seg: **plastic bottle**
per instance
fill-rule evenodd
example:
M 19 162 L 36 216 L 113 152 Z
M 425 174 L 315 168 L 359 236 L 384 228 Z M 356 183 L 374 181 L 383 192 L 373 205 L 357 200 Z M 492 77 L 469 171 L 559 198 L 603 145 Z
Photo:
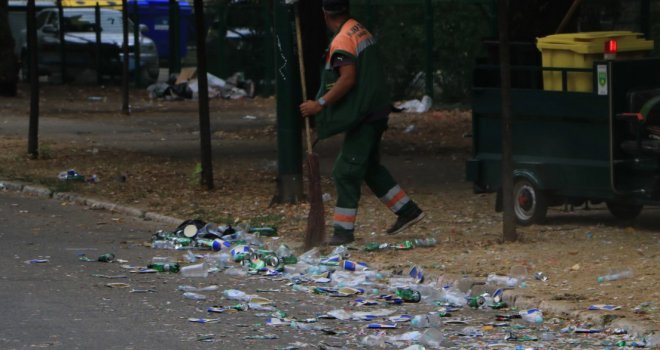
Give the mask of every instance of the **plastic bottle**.
M 338 255 L 342 257 L 342 258 L 346 258 L 349 255 L 348 250 L 345 246 L 341 245 L 339 246 L 338 246 L 332 251 L 331 255 Z
M 610 271 L 610 273 L 606 275 L 600 276 L 597 279 L 598 283 L 602 283 L 608 281 L 614 281 L 622 279 L 629 278 L 633 277 L 633 271 L 629 269 L 623 269 L 625 270 L 615 271 Z
M 212 285 L 204 287 L 196 287 L 189 285 L 179 285 L 177 289 L 181 291 L 188 292 L 203 292 L 216 291 L 220 288 L 219 287 L 218 285 Z
M 236 267 L 230 267 L 224 271 L 225 274 L 231 276 L 245 276 L 247 275 L 247 271 L 243 269 Z
M 430 323 L 429 318 L 425 315 L 416 315 L 411 319 L 410 323 L 413 328 L 426 328 L 430 327 Z
M 218 253 L 216 254 L 209 254 L 205 255 L 204 260 L 209 266 L 209 267 L 213 267 L 221 270 L 225 268 L 229 263 L 231 260 L 231 256 L 227 253 Z
M 161 272 L 170 272 L 175 273 L 180 271 L 180 267 L 178 263 L 158 263 L 154 264 L 151 264 L 147 266 L 148 268 Z
M 184 277 L 203 278 L 207 278 L 209 270 L 207 265 L 206 263 L 203 263 L 199 264 L 191 265 L 181 268 L 181 273 Z
M 537 309 L 530 309 L 528 310 L 520 311 L 519 313 L 522 319 L 527 322 L 532 323 L 539 324 L 543 323 L 543 314 L 541 310 Z
M 187 292 L 183 294 L 183 296 L 184 298 L 194 300 L 206 300 L 207 298 L 206 296 L 198 293 L 191 292 Z
M 249 295 L 242 291 L 233 289 L 228 289 L 223 292 L 223 294 L 226 299 L 233 300 L 237 300 L 245 302 L 249 302 L 252 297 L 253 296 Z
M 299 257 L 299 261 L 312 265 L 315 265 L 319 263 L 320 255 L 318 248 L 314 248 L 306 252 Z
M 421 301 L 421 293 L 418 291 L 411 289 L 406 288 L 406 289 L 402 288 L 398 288 L 395 292 L 397 296 L 403 300 L 403 301 L 413 303 L 417 303 Z
M 441 300 L 455 306 L 465 306 L 467 303 L 467 299 L 465 298 L 466 294 L 462 292 L 459 289 L 452 287 L 448 288 L 443 288 L 443 291 L 441 295 Z
M 151 245 L 152 249 L 175 249 L 175 243 L 171 241 L 163 240 L 154 240 Z
M 437 239 L 433 238 L 428 238 L 424 239 L 415 239 L 413 242 L 414 246 L 417 247 L 432 247 L 436 245 L 437 245 Z
M 370 348 L 377 347 L 384 347 L 385 345 L 386 337 L 381 335 L 368 335 L 362 339 L 361 344 Z
M 185 260 L 191 263 L 195 263 L 197 261 L 197 257 L 191 250 L 187 250 L 183 257 Z
M 420 339 L 420 343 L 431 348 L 441 348 L 441 342 L 443 338 L 443 333 L 438 330 L 434 328 L 429 328 L 424 331 Z
M 507 287 L 511 288 L 515 288 L 519 284 L 519 280 L 516 278 L 511 277 L 507 276 L 501 276 L 493 274 L 489 274 L 485 283 L 494 285 Z
M 152 258 L 152 264 L 164 264 L 168 263 L 173 264 L 171 263 L 176 263 L 176 260 L 171 257 L 158 257 L 158 256 Z
M 281 244 L 276 251 L 276 255 L 281 258 L 288 257 L 294 255 L 294 254 L 290 247 L 285 244 Z
M 310 288 L 308 287 L 297 284 L 296 284 L 292 286 L 292 289 L 295 291 L 309 293 L 311 292 Z

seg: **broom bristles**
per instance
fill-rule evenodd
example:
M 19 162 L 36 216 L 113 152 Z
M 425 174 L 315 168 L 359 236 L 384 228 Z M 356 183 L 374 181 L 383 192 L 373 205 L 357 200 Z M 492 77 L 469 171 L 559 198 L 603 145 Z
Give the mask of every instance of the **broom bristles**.
M 319 162 L 318 157 L 314 154 L 310 154 L 307 159 L 309 183 L 309 192 L 308 192 L 310 207 L 305 235 L 305 248 L 310 249 L 323 243 L 325 239 L 325 214 L 322 196 Z

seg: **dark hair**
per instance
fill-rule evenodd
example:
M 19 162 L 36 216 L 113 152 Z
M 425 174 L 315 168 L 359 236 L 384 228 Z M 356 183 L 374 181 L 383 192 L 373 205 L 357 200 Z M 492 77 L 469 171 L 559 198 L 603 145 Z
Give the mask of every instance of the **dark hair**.
M 335 16 L 340 17 L 348 14 L 349 6 L 349 0 L 323 0 L 322 5 L 323 11 L 327 14 L 331 16 Z

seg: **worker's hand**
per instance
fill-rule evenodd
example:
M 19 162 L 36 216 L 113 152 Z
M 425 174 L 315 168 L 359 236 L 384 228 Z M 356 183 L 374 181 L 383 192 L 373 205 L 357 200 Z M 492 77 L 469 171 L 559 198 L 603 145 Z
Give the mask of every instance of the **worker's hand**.
M 304 102 L 300 105 L 300 110 L 303 117 L 310 117 L 315 115 L 321 112 L 323 108 L 318 101 L 309 100 Z

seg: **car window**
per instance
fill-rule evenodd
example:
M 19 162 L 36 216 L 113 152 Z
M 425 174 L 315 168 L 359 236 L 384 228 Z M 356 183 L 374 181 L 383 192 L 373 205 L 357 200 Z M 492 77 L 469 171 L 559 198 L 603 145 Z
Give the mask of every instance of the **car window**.
M 36 20 L 37 25 L 36 23 L 37 28 L 39 28 L 43 27 L 46 23 L 50 12 L 46 11 L 44 12 L 40 12 L 37 17 Z
M 95 13 L 91 11 L 82 12 L 70 11 L 64 14 L 65 20 L 65 26 L 69 32 L 79 32 L 94 31 L 95 25 Z M 122 20 L 121 13 L 107 12 L 103 11 L 101 14 L 101 24 L 102 32 L 107 33 L 122 33 Z M 132 22 L 129 20 L 128 26 L 129 28 L 129 32 L 132 32 L 133 28 Z

